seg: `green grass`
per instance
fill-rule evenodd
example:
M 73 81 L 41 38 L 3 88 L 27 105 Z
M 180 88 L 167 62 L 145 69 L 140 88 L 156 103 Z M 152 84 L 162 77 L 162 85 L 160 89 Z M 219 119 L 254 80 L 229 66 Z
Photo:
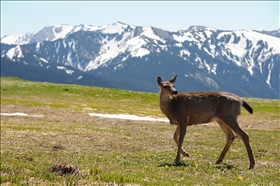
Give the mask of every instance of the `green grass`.
M 67 85 L 24 81 L 20 79 L 1 77 L 1 112 L 19 112 L 41 114 L 45 117 L 1 117 L 1 185 L 107 185 L 114 183 L 121 185 L 129 184 L 142 185 L 280 185 L 280 167 L 279 142 L 280 137 L 279 124 L 279 100 L 244 98 L 254 109 L 254 116 L 247 114 L 244 108 L 239 122 L 253 127 L 244 129 L 249 134 L 256 162 L 255 169 L 248 170 L 249 162 L 243 142 L 237 138 L 232 145 L 223 162 L 219 165 L 214 164 L 225 143 L 225 137 L 220 128 L 212 125 L 208 126 L 189 126 L 183 147 L 191 156 L 182 158 L 183 166 L 174 166 L 173 162 L 176 155 L 176 145 L 172 138 L 175 126 L 165 123 L 107 119 L 89 116 L 87 112 L 108 113 L 121 113 L 147 116 L 164 117 L 160 112 L 158 105 L 158 95 L 154 93 L 147 93 L 74 85 Z M 80 169 L 82 176 L 71 175 L 59 176 L 48 170 L 54 165 L 63 163 L 74 165 Z M 277 130 L 258 130 L 258 125 L 278 126 Z
M 280 101 L 275 99 L 276 100 L 268 99 L 253 98 L 249 98 L 245 100 L 252 105 L 251 106 L 255 109 L 254 110 L 255 112 L 260 113 L 266 114 L 267 113 L 275 114 L 279 116 L 280 112 Z M 278 118 L 279 120 L 279 117 Z
M 1 77 L 1 103 L 26 106 L 48 106 L 54 108 L 58 108 L 69 109 L 79 111 L 85 108 L 91 108 L 100 113 L 118 113 L 156 116 L 160 116 L 164 117 L 158 108 L 159 103 L 158 98 L 158 94 L 154 93 L 137 92 L 115 89 L 95 87 L 66 84 L 39 83 L 37 82 L 25 81 L 17 78 L 7 77 Z M 280 100 L 249 98 L 245 98 L 248 103 L 254 108 L 254 113 L 271 114 L 276 114 L 275 119 L 280 119 L 276 117 L 279 116 Z M 242 114 L 247 114 L 246 110 L 242 110 Z
M 102 88 L 96 87 L 73 85 L 31 82 L 13 78 L 1 77 L 1 103 L 14 104 L 12 105 L 35 106 L 48 106 L 54 108 L 58 108 L 69 109 L 79 111 L 84 108 L 91 108 L 95 110 L 95 112 L 102 113 L 119 113 L 145 115 L 154 115 L 152 116 L 162 115 L 158 109 L 158 105 L 157 94 L 153 93 L 136 92 L 117 89 Z

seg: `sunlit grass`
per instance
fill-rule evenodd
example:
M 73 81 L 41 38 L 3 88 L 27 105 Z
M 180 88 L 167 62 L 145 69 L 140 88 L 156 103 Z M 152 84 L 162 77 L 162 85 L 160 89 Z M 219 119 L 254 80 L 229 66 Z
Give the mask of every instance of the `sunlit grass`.
M 33 119 L 24 120 L 20 123 L 11 123 L 15 119 L 7 117 L 2 125 L 1 146 L 1 172 L 1 183 L 10 182 L 15 184 L 34 183 L 61 183 L 66 182 L 70 184 L 83 180 L 89 184 L 96 182 L 114 182 L 119 184 L 130 183 L 135 183 L 143 185 L 183 185 L 187 184 L 214 185 L 250 184 L 273 185 L 279 184 L 279 163 L 280 159 L 279 152 L 279 131 L 247 130 L 251 138 L 251 142 L 256 160 L 256 167 L 252 170 L 247 170 L 249 163 L 244 144 L 238 139 L 234 142 L 223 163 L 216 166 L 215 162 L 225 143 L 225 136 L 218 127 L 204 126 L 195 126 L 189 127 L 184 147 L 190 154 L 189 158 L 182 158 L 183 166 L 173 166 L 176 153 L 176 146 L 172 138 L 174 127 L 164 123 L 153 124 L 148 123 L 121 121 L 106 121 L 96 120 L 91 124 L 63 121 L 55 123 L 51 120 L 38 126 L 37 121 Z M 72 176 L 57 176 L 47 170 L 57 163 L 75 164 L 83 173 L 85 177 L 79 178 Z M 18 128 L 10 127 L 18 124 Z
M 114 89 L 94 87 L 87 86 L 44 83 L 31 82 L 20 80 L 15 80 L 11 78 L 5 78 L 1 77 L 1 102 L 9 104 L 31 106 L 49 106 L 53 108 L 58 108 L 73 109 L 78 111 L 84 108 L 90 108 L 96 111 L 94 112 L 109 113 L 118 113 L 146 115 L 163 116 L 158 109 L 158 95 L 154 93 L 150 93 L 127 91 L 118 89 Z

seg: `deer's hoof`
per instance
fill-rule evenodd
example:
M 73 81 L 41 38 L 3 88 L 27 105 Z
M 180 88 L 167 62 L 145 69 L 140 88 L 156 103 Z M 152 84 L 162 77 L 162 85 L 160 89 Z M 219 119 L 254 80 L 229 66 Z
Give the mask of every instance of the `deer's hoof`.
M 190 157 L 188 153 L 184 151 L 181 153 L 183 156 Z
M 186 164 L 181 162 L 177 162 L 179 163 L 174 163 L 175 166 L 186 166 Z
M 216 164 L 218 164 L 222 162 L 222 160 L 218 159 L 216 162 Z
M 175 159 L 174 164 L 177 165 L 181 164 L 180 159 L 178 160 L 179 159 Z
M 255 164 L 250 164 L 249 169 L 253 169 Z

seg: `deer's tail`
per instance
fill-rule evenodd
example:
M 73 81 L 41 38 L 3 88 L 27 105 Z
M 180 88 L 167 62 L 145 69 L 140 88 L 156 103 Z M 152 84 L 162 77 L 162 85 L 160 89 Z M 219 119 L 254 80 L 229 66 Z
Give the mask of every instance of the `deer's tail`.
M 242 106 L 251 114 L 253 114 L 253 109 L 248 103 L 243 100 L 242 101 Z

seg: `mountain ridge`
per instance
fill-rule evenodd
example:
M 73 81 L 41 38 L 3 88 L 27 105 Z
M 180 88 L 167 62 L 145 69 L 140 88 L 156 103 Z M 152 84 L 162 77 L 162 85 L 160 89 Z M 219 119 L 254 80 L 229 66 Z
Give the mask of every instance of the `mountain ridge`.
M 168 74 L 180 73 L 183 82 L 190 82 L 191 86 L 187 85 L 181 86 L 182 90 L 190 91 L 194 90 L 228 90 L 242 95 L 251 96 L 275 98 L 279 98 L 279 73 L 280 39 L 278 36 L 280 30 L 270 31 L 258 31 L 250 30 L 226 31 L 198 25 L 192 26 L 185 30 L 175 31 L 171 32 L 163 29 L 150 26 L 148 27 L 143 27 L 125 24 L 120 22 L 115 23 L 102 26 L 79 25 L 71 27 L 67 32 L 62 32 L 63 28 L 57 26 L 57 33 L 61 34 L 52 40 L 46 40 L 46 35 L 44 41 L 38 42 L 32 42 L 20 45 L 27 50 L 35 54 L 40 56 L 51 64 L 70 66 L 84 72 L 88 72 L 97 75 L 105 77 L 111 77 L 119 82 L 126 80 L 128 82 L 127 77 L 131 77 L 128 84 L 137 86 L 132 89 L 156 92 L 157 88 L 153 83 L 154 76 Z M 1 58 L 8 58 L 12 61 L 16 61 L 23 62 L 20 57 L 15 43 L 14 47 L 5 50 L 9 45 L 3 43 L 1 38 Z M 130 86 L 123 86 L 118 84 L 128 90 Z M 222 81 L 229 81 L 232 85 L 225 83 Z M 239 90 L 238 86 L 246 90 Z M 241 83 L 232 82 L 237 80 Z M 145 76 L 142 80 L 139 78 Z
M 89 31 L 93 31 L 103 29 L 110 26 L 115 25 L 122 25 L 125 27 L 127 26 L 137 28 L 135 27 L 144 28 L 153 27 L 151 26 L 146 26 L 146 27 L 130 25 L 119 21 L 117 21 L 112 24 L 108 24 L 103 26 L 96 26 L 84 24 L 81 24 L 73 26 L 68 24 L 59 24 L 55 26 L 46 26 L 42 29 L 36 32 L 30 32 L 23 34 L 14 34 L 6 35 L 1 38 L 1 43 L 10 44 L 16 44 L 21 45 L 36 42 L 40 42 L 44 41 L 49 40 L 53 41 L 57 39 L 61 39 L 72 33 L 76 32 L 80 30 Z M 205 26 L 199 25 L 193 25 L 188 28 L 188 29 L 173 31 L 167 31 L 169 30 L 154 27 L 152 28 L 158 29 L 169 32 L 175 32 L 191 30 L 196 30 L 208 28 L 216 30 L 227 31 L 235 31 L 233 30 L 224 30 Z M 261 33 L 280 38 L 280 28 L 276 30 L 267 31 L 269 30 L 261 30 L 243 29 L 243 30 L 260 32 Z M 15 39 L 16 37 L 24 38 L 28 38 L 25 42 L 21 39 Z M 47 37 L 45 36 L 49 34 L 50 34 L 54 36 L 53 37 Z M 63 33 L 60 36 L 59 33 Z M 27 37 L 31 37 L 31 40 L 30 38 Z M 41 36 L 44 35 L 44 37 Z M 58 36 L 54 37 L 56 35 Z

